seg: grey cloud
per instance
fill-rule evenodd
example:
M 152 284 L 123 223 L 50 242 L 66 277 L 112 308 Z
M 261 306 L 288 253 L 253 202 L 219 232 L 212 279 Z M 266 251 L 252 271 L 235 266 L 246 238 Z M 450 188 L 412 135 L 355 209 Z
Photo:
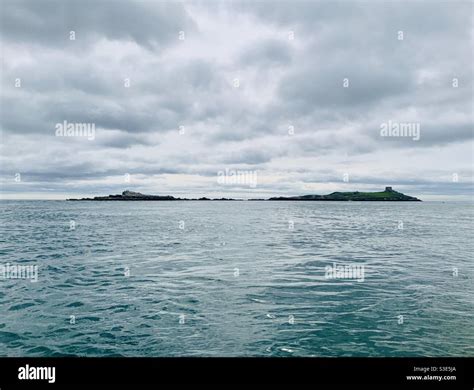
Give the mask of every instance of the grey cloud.
M 240 59 L 242 66 L 261 66 L 265 67 L 283 65 L 287 65 L 291 62 L 292 56 L 292 49 L 288 42 L 284 42 L 272 39 L 260 43 L 246 50 L 242 55 Z
M 368 36 L 353 35 L 359 31 L 357 27 L 371 24 L 377 27 L 375 36 L 383 32 L 403 30 L 418 35 L 434 34 L 441 36 L 447 31 L 469 31 L 470 15 L 472 11 L 472 4 L 460 1 L 452 2 L 437 1 L 399 2 L 372 2 L 368 3 L 364 1 L 291 1 L 265 2 L 242 1 L 236 3 L 236 9 L 254 15 L 266 22 L 288 27 L 301 28 L 303 33 L 309 33 L 319 31 L 328 26 L 336 27 L 349 38 L 353 37 L 361 41 Z
M 1 76 L 6 88 L 1 97 L 5 115 L 3 120 L 4 130 L 19 132 L 35 132 L 39 129 L 50 129 L 59 121 L 94 122 L 97 126 L 110 129 L 119 129 L 130 132 L 143 131 L 165 131 L 187 122 L 190 117 L 194 120 L 205 120 L 220 113 L 221 106 L 217 97 L 224 84 L 215 65 L 207 61 L 197 60 L 174 65 L 157 61 L 150 64 L 138 64 L 137 69 L 129 74 L 116 65 L 108 72 L 104 73 L 103 69 L 104 65 L 97 58 L 91 57 L 92 63 L 86 63 L 79 58 L 68 56 L 60 61 L 46 64 L 31 63 L 8 70 Z M 22 88 L 13 88 L 14 80 L 19 76 L 22 80 Z M 130 88 L 124 88 L 124 74 L 130 77 Z M 17 111 L 25 110 L 27 105 L 31 116 L 26 117 Z
M 89 0 L 42 0 L 38 1 L 24 0 L 7 0 L 2 2 L 2 13 L 1 34 L 7 39 L 21 43 L 36 43 L 42 45 L 62 47 L 70 44 L 69 39 L 69 31 L 75 31 L 78 44 L 103 37 L 111 40 L 130 40 L 149 48 L 156 48 L 164 43 L 177 39 L 179 31 L 195 29 L 195 25 L 187 14 L 182 4 L 176 3 L 119 0 L 114 2 Z
M 382 99 L 408 91 L 414 76 L 408 72 L 404 73 L 399 71 L 389 70 L 381 65 L 366 63 L 356 60 L 352 60 L 348 57 L 343 57 L 336 63 L 313 64 L 314 66 L 299 71 L 286 77 L 280 87 L 281 99 L 291 102 L 295 109 L 302 113 L 313 110 L 317 107 L 342 108 L 350 107 L 351 110 L 357 110 L 363 107 L 367 107 L 372 103 L 376 104 Z M 344 79 L 348 80 L 348 88 L 343 85 Z
M 157 145 L 157 143 L 146 139 L 145 134 L 141 133 L 130 134 L 120 131 L 115 131 L 109 132 L 105 131 L 101 132 L 98 128 L 97 143 L 97 147 L 120 148 L 129 148 L 136 145 Z
M 270 150 L 266 150 L 251 148 L 246 148 L 246 149 L 230 153 L 223 158 L 222 158 L 221 162 L 225 164 L 234 164 L 238 163 L 251 165 L 260 164 L 271 161 L 271 159 L 278 156 Z

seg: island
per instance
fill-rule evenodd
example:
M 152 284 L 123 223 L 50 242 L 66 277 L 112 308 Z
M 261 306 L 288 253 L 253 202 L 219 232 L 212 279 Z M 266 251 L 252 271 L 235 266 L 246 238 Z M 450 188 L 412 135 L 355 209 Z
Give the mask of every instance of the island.
M 165 201 L 188 200 L 208 201 L 215 200 L 223 201 L 236 200 L 240 199 L 224 198 L 212 199 L 205 197 L 195 199 L 187 198 L 178 198 L 168 195 L 164 196 L 156 195 L 148 195 L 137 192 L 126 190 L 121 194 L 104 196 L 99 196 L 92 198 L 70 199 L 66 199 L 69 201 Z
M 288 197 L 273 197 L 268 200 L 275 201 L 421 201 L 420 199 L 403 194 L 392 189 L 392 187 L 386 187 L 384 191 L 378 192 L 336 192 L 326 195 L 308 195 Z
M 408 196 L 394 190 L 390 187 L 386 187 L 384 191 L 378 192 L 336 192 L 326 195 L 310 195 L 283 197 L 272 197 L 265 200 L 268 201 L 422 201 L 415 197 Z M 157 195 L 147 195 L 127 190 L 121 194 L 104 196 L 99 196 L 91 198 L 67 199 L 69 201 L 172 201 L 183 200 L 188 201 L 192 200 L 197 201 L 240 201 L 243 199 L 223 198 L 215 198 L 215 199 L 204 197 L 194 199 L 188 198 L 178 198 L 168 195 L 163 196 Z M 249 201 L 266 201 L 263 199 L 249 199 Z

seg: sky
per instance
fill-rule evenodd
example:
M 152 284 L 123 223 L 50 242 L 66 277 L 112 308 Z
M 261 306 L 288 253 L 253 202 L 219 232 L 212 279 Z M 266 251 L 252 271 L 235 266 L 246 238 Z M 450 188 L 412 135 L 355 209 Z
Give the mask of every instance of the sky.
M 1 199 L 60 199 L 121 193 L 127 189 L 157 195 L 253 198 L 281 195 L 325 194 L 337 191 L 378 191 L 387 186 L 425 200 L 473 200 L 473 2 L 275 1 L 199 1 L 189 2 L 85 0 L 2 0 L 0 11 L 1 78 L 0 193 Z

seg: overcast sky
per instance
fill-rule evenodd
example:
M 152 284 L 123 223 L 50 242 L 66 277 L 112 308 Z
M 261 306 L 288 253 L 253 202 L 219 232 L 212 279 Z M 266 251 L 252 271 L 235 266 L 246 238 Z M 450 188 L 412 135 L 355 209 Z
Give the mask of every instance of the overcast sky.
M 147 193 L 180 196 L 203 196 L 266 197 L 272 195 L 326 194 L 334 191 L 379 190 L 389 184 L 399 191 L 426 199 L 465 198 L 471 196 L 473 187 L 473 11 L 471 2 L 313 2 L 277 1 L 246 2 L 68 1 L 1 1 L 1 188 L 2 198 L 59 198 L 119 193 L 126 189 Z M 57 136 L 57 123 L 91 123 L 95 125 L 94 139 L 78 136 Z M 218 173 L 227 169 L 257 174 L 257 185 L 218 182 Z M 381 125 L 391 123 L 419 126 L 419 137 L 381 136 Z

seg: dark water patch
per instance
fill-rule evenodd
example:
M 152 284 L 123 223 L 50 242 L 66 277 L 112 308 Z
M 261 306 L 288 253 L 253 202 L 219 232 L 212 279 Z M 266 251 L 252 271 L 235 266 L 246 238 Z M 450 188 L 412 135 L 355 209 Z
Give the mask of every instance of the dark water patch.
M 28 307 L 35 306 L 35 303 L 31 302 L 25 302 L 27 303 L 18 304 L 10 306 L 9 309 L 11 311 L 16 311 L 28 308 Z
M 72 302 L 66 305 L 66 307 L 79 307 L 84 306 L 84 303 L 79 301 L 74 301 L 76 302 Z
M 3 343 L 8 343 L 19 340 L 23 339 L 23 337 L 16 333 L 12 332 L 4 331 L 0 331 L 0 342 Z

